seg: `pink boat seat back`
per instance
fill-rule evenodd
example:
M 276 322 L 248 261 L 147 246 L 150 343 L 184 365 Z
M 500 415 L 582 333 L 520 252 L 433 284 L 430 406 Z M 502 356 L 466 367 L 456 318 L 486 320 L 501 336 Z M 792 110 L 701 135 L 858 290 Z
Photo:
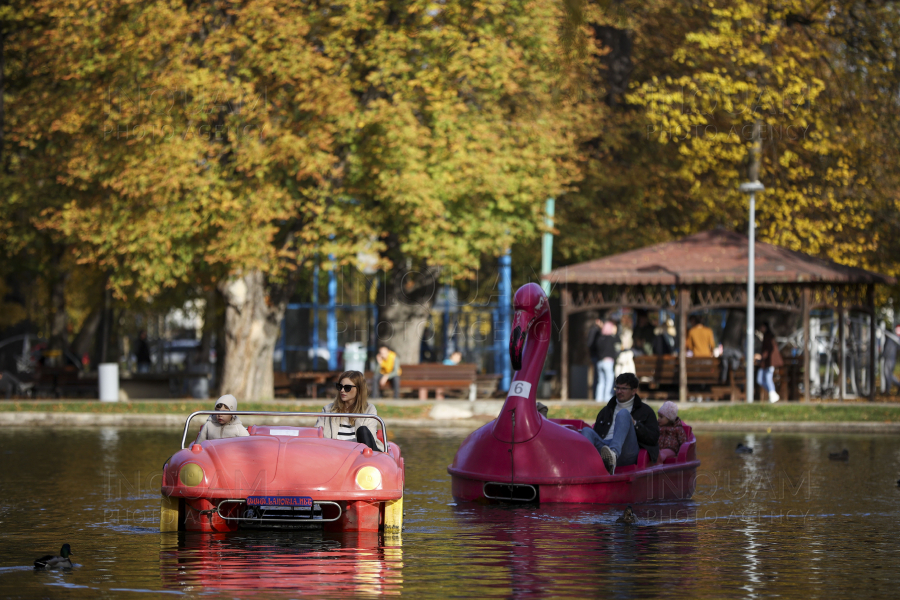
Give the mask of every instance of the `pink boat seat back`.
M 279 436 L 309 438 L 323 438 L 323 427 L 298 427 L 286 426 L 264 425 L 251 425 L 248 429 L 250 436 Z
M 677 457 L 676 453 L 672 450 L 668 448 L 660 449 L 660 452 L 658 460 L 658 464 L 671 464 L 675 462 Z
M 573 430 L 578 431 L 585 427 L 590 427 L 590 425 L 584 421 L 580 419 L 549 419 L 549 420 L 562 426 Z
M 650 464 L 648 450 L 641 448 L 639 452 L 636 464 L 618 467 L 614 470 L 616 474 L 626 473 L 646 469 Z

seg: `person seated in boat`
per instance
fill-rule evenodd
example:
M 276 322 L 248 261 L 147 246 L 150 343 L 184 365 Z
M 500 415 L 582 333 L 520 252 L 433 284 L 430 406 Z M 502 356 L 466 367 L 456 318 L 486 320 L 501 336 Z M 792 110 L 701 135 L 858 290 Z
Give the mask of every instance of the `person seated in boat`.
M 376 436 L 378 421 L 370 418 L 342 417 L 322 417 L 317 418 L 316 427 L 323 427 L 324 437 L 339 440 L 362 443 L 376 451 L 384 451 L 384 445 Z M 377 415 L 377 411 L 374 405 L 367 403 L 367 387 L 364 374 L 358 371 L 345 371 L 340 375 L 337 385 L 337 394 L 335 400 L 323 408 L 323 413 L 356 413 L 364 415 Z
M 201 442 L 206 440 L 210 440 L 249 436 L 249 432 L 242 424 L 238 415 L 210 415 L 207 421 L 199 433 L 196 441 Z M 235 397 L 229 394 L 221 397 L 216 401 L 215 411 L 237 411 L 237 401 Z
M 682 444 L 687 441 L 687 437 L 678 414 L 678 409 L 676 404 L 670 401 L 665 401 L 658 411 L 659 436 L 658 445 L 660 450 L 664 449 L 668 449 L 678 453 Z
M 609 474 L 614 474 L 616 466 L 624 466 L 636 464 L 640 448 L 648 450 L 650 461 L 654 463 L 658 460 L 659 450 L 658 444 L 659 428 L 655 412 L 637 396 L 639 381 L 634 373 L 624 373 L 615 378 L 614 395 L 599 413 L 593 428 L 584 427 L 581 432 L 595 447 L 600 453 Z

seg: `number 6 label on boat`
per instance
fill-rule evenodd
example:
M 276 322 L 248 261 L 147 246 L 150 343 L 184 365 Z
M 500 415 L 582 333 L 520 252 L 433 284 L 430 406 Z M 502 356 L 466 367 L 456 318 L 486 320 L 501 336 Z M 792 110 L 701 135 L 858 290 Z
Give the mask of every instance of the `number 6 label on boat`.
M 509 391 L 508 396 L 518 396 L 528 398 L 530 394 L 532 386 L 529 382 L 523 381 L 513 381 Z
M 313 507 L 313 499 L 309 497 L 283 496 L 251 496 L 246 499 L 247 506 L 279 506 L 302 507 Z

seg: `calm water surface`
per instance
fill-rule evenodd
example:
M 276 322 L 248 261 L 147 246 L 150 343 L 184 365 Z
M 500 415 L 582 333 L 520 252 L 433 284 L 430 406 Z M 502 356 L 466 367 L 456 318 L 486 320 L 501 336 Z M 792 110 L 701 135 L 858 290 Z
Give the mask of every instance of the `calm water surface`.
M 896 436 L 698 434 L 698 456 L 702 462 L 695 497 L 689 502 L 635 506 L 641 524 L 632 527 L 614 523 L 622 507 L 593 505 L 502 508 L 453 503 L 446 469 L 466 432 L 392 429 L 392 439 L 401 444 L 406 461 L 405 521 L 402 535 L 240 532 L 235 534 L 159 534 L 159 478 L 164 461 L 179 447 L 180 432 L 124 429 L 0 430 L 0 522 L 4 542 L 0 546 L 0 596 L 69 598 L 136 597 L 162 595 L 262 597 L 402 595 L 425 597 L 601 596 L 605 598 L 684 597 L 898 597 L 900 553 L 900 439 Z M 71 543 L 77 568 L 68 571 L 33 572 L 32 561 L 43 553 L 57 553 L 64 542 Z M 850 461 L 833 462 L 826 455 L 847 447 Z M 756 448 L 752 456 L 734 453 L 738 441 Z

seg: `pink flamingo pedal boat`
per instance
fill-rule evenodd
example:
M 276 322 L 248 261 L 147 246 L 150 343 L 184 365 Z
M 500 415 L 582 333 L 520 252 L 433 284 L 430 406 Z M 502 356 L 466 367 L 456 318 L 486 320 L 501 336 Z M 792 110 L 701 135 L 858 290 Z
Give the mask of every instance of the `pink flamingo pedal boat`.
M 662 450 L 656 463 L 651 463 L 647 451 L 641 448 L 636 465 L 617 467 L 613 476 L 608 473 L 599 453 L 589 441 L 579 433 L 582 428 L 592 426 L 581 420 L 544 418 L 536 409 L 536 389 L 547 353 L 551 332 L 551 321 L 547 297 L 539 285 L 530 283 L 518 289 L 514 299 L 515 313 L 510 343 L 510 355 L 515 374 L 506 400 L 498 417 L 469 435 L 461 445 L 448 469 L 452 482 L 452 495 L 458 501 L 631 504 L 660 501 L 689 499 L 693 494 L 699 461 L 696 457 L 696 439 L 689 425 L 684 426 L 688 439 L 677 452 Z
M 374 531 L 399 532 L 402 526 L 403 495 L 405 474 L 404 463 L 398 444 L 385 442 L 385 452 L 377 452 L 363 444 L 324 438 L 322 427 L 302 427 L 250 425 L 248 437 L 204 441 L 186 446 L 189 423 L 194 416 L 218 414 L 321 417 L 323 413 L 242 411 L 198 411 L 191 414 L 185 423 L 181 449 L 169 458 L 162 471 L 160 531 L 230 532 L 240 528 L 295 529 L 317 528 L 343 532 Z M 382 424 L 377 436 L 383 443 L 386 439 L 384 420 L 367 414 Z M 330 417 L 354 417 L 359 415 L 330 412 Z

